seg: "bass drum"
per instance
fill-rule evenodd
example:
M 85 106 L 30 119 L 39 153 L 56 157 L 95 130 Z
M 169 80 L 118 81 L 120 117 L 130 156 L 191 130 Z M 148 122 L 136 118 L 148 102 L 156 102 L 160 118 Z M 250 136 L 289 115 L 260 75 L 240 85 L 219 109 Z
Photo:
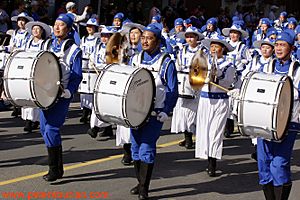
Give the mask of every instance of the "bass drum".
M 56 101 L 58 97 L 59 93 L 59 86 L 61 78 L 61 70 L 60 66 L 56 57 L 53 53 L 46 51 L 38 51 L 40 52 L 32 51 L 14 51 L 9 57 L 6 63 L 3 80 L 4 80 L 4 90 L 7 97 L 15 106 L 38 107 L 44 109 L 51 107 Z
M 149 117 L 153 107 L 155 94 L 155 84 L 153 76 L 147 69 L 117 64 L 112 64 L 106 66 L 101 72 L 96 81 L 94 93 L 94 107 L 96 116 L 101 120 L 109 123 L 113 123 L 127 127 L 133 128 L 137 128 L 143 125 Z
M 291 116 L 293 105 L 293 84 L 291 78 L 286 75 L 280 75 L 268 74 L 257 72 L 249 72 L 244 79 L 241 87 L 239 100 L 238 101 L 238 126 L 242 135 L 250 135 L 256 137 L 262 137 L 271 140 L 282 140 L 287 132 L 288 125 Z

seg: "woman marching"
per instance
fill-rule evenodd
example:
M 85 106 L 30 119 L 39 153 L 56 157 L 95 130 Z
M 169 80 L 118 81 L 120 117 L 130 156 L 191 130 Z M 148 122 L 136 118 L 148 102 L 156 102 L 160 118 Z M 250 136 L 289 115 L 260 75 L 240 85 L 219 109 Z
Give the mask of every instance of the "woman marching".
M 196 148 L 195 157 L 203 159 L 208 159 L 208 165 L 207 169 L 208 175 L 212 177 L 216 176 L 216 160 L 222 158 L 223 135 L 227 118 L 229 114 L 229 97 L 226 92 L 211 84 L 210 81 L 213 81 L 223 87 L 228 88 L 234 83 L 236 75 L 236 70 L 232 63 L 227 60 L 224 55 L 234 49 L 230 44 L 226 42 L 222 36 L 218 36 L 213 39 L 205 39 L 202 43 L 210 49 L 210 54 L 208 58 L 208 70 L 214 71 L 212 76 L 215 76 L 214 80 L 210 80 L 210 78 L 206 78 L 205 83 L 206 83 L 201 90 L 198 108 L 196 126 Z

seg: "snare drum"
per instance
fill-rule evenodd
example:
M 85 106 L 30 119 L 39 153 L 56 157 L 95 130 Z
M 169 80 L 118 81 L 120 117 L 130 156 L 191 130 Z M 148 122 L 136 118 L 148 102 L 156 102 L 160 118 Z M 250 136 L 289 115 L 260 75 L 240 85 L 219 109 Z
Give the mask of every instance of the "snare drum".
M 272 140 L 282 140 L 287 131 L 288 125 L 292 111 L 293 105 L 293 84 L 291 78 L 286 75 L 280 75 L 268 74 L 257 72 L 249 72 L 244 79 L 241 88 L 238 103 L 238 126 L 241 134 L 254 136 Z
M 4 90 L 7 97 L 12 103 L 16 106 L 39 107 L 43 109 L 47 109 L 55 103 L 59 93 L 59 85 L 61 78 L 61 71 L 60 66 L 56 57 L 54 54 L 47 51 L 31 52 L 33 51 L 15 51 L 8 58 L 4 72 Z
M 151 72 L 143 68 L 135 68 L 131 66 L 112 64 L 106 66 L 98 77 L 96 83 L 94 93 L 94 107 L 96 116 L 101 120 L 106 122 L 113 123 L 127 127 L 133 128 L 137 128 L 144 124 L 144 123 L 148 118 L 152 110 L 155 94 L 155 82 Z
M 80 93 L 89 94 L 93 94 L 94 89 L 96 80 L 98 76 L 98 75 L 95 70 L 83 69 L 82 70 L 82 75 L 83 77 L 78 89 L 79 94 Z
M 185 72 L 179 71 L 177 73 L 178 83 L 178 87 L 179 97 L 191 99 L 194 99 L 195 97 L 195 92 L 192 88 L 189 81 L 189 72 Z

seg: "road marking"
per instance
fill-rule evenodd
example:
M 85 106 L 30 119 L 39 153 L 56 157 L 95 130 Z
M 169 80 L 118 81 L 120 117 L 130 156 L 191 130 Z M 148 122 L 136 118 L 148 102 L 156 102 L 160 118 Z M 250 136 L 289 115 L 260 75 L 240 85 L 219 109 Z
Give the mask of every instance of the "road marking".
M 64 171 L 66 171 L 74 169 L 91 165 L 100 163 L 117 159 L 122 158 L 123 154 L 118 154 L 120 155 L 115 155 L 104 158 L 89 161 L 72 165 L 64 167 Z M 49 172 L 47 171 L 43 171 L 45 172 L 42 172 L 30 175 L 20 177 L 0 182 L 0 186 L 6 185 L 10 184 L 27 180 L 36 178 L 41 177 L 47 173 Z M 159 148 L 163 148 L 175 145 L 176 143 L 177 145 L 179 141 L 174 141 L 166 143 L 158 145 L 156 146 Z

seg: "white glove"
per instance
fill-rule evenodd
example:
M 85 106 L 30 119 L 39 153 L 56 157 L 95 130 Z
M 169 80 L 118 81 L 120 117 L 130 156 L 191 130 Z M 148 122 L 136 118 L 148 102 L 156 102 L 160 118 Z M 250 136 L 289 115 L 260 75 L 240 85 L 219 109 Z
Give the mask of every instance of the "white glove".
M 71 94 L 69 90 L 68 89 L 64 89 L 64 90 L 61 95 L 62 98 L 66 98 L 67 99 L 71 98 Z
M 228 90 L 227 95 L 228 95 L 232 97 L 232 98 L 236 98 L 239 97 L 240 89 L 234 89 L 229 91 Z
M 248 60 L 244 59 L 243 60 L 242 58 L 241 63 L 246 64 L 250 63 L 249 62 Z
M 206 77 L 204 81 L 205 84 L 208 84 L 210 82 L 210 78 Z
M 164 112 L 160 112 L 157 116 L 157 120 L 161 122 L 165 122 L 168 118 L 168 115 Z
M 5 47 L 1 45 L 0 47 L 0 51 L 5 51 Z

